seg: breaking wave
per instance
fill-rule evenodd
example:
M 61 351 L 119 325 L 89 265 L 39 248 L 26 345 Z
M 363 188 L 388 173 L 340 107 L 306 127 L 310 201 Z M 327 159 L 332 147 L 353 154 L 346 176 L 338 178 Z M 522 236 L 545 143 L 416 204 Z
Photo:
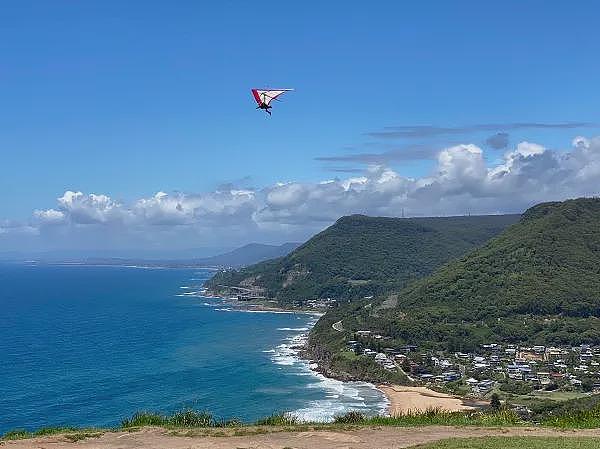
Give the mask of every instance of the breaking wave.
M 309 379 L 309 383 L 304 388 L 315 393 L 308 395 L 317 398 L 313 400 L 307 399 L 305 405 L 289 412 L 293 416 L 301 421 L 324 422 L 330 422 L 337 416 L 350 411 L 359 411 L 367 415 L 377 415 L 386 414 L 389 404 L 385 396 L 372 384 L 365 382 L 344 382 L 326 377 L 314 370 L 318 367 L 316 363 L 300 358 L 300 352 L 307 341 L 309 331 L 323 314 L 315 312 L 310 314 L 308 322 L 304 321 L 300 327 L 281 327 L 277 329 L 282 337 L 276 346 L 262 351 L 271 362 L 283 370 L 283 375 L 300 376 Z M 213 306 L 215 311 L 245 313 L 297 314 L 293 311 L 242 309 L 227 307 L 227 303 L 222 301 L 216 301 L 212 304 L 203 301 L 204 306 Z M 198 291 L 187 291 L 184 287 L 184 292 L 176 296 L 200 296 L 205 300 L 209 299 L 204 290 Z
M 263 352 L 270 354 L 271 361 L 275 364 L 286 368 L 286 372 L 292 375 L 313 377 L 315 381 L 308 384 L 307 388 L 324 391 L 324 398 L 309 401 L 304 407 L 291 411 L 290 414 L 302 421 L 323 422 L 330 422 L 337 416 L 350 411 L 358 411 L 367 415 L 379 415 L 386 414 L 389 404 L 385 396 L 372 384 L 365 382 L 344 382 L 326 377 L 314 371 L 317 367 L 316 363 L 300 358 L 300 352 L 308 337 L 308 331 L 316 322 L 318 318 L 316 317 L 309 322 L 309 327 L 297 328 L 279 328 L 292 334 L 284 338 L 283 342 L 272 349 Z

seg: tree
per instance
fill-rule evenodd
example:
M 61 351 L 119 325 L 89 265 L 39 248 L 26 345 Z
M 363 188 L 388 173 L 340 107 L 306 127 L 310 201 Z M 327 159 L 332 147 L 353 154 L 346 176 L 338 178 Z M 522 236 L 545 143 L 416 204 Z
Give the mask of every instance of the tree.
M 496 393 L 494 393 L 491 395 L 490 406 L 493 410 L 499 410 L 501 406 L 501 403 L 499 395 Z

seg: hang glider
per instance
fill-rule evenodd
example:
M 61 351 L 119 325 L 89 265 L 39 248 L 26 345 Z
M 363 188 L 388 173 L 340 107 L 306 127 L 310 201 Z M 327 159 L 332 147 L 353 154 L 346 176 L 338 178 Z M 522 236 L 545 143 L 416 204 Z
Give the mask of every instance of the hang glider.
M 252 89 L 252 93 L 254 98 L 258 105 L 256 109 L 262 109 L 271 116 L 271 102 L 286 92 L 293 91 L 293 89 Z

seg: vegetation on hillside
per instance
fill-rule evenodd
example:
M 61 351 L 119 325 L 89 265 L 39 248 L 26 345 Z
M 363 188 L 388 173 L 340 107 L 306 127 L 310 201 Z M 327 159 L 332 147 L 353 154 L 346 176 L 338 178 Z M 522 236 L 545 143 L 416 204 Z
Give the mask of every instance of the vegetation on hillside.
M 558 203 L 544 203 L 529 209 L 523 216 L 520 222 L 472 253 L 443 267 L 432 275 L 414 283 L 398 293 L 395 307 L 374 312 L 363 309 L 361 325 L 368 325 L 400 342 L 411 343 L 449 350 L 471 350 L 480 344 L 492 341 L 549 345 L 576 345 L 585 343 L 600 344 L 600 199 L 579 199 Z
M 447 264 L 431 275 L 415 282 L 403 289 L 393 290 L 372 299 L 364 299 L 341 304 L 327 313 L 314 327 L 309 337 L 309 351 L 327 373 L 366 380 L 381 380 L 344 355 L 348 340 L 355 340 L 357 330 L 369 330 L 386 337 L 380 343 L 383 348 L 400 348 L 406 345 L 416 345 L 422 350 L 450 352 L 473 352 L 486 343 L 517 344 L 536 344 L 548 346 L 564 346 L 586 344 L 600 344 L 600 199 L 579 199 L 558 203 L 544 203 L 529 209 L 519 222 L 471 253 Z M 336 331 L 331 325 L 340 321 L 345 332 Z M 376 350 L 375 341 L 369 341 L 364 344 Z
M 413 280 L 426 276 L 445 263 L 462 255 L 485 242 L 519 219 L 517 215 L 422 218 L 400 219 L 355 215 L 341 218 L 333 225 L 315 236 L 285 257 L 251 266 L 237 271 L 228 271 L 217 274 L 207 285 L 211 290 L 223 293 L 223 286 L 260 287 L 270 298 L 276 299 L 282 304 L 320 298 L 355 299 L 401 289 Z

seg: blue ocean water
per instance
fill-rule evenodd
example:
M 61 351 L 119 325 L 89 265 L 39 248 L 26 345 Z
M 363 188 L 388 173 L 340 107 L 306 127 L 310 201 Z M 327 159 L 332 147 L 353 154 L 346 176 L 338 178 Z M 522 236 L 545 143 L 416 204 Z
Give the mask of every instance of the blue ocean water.
M 0 264 L 0 433 L 15 428 L 34 429 L 49 425 L 113 426 L 140 409 L 167 413 L 189 407 L 210 411 L 219 418 L 235 417 L 249 421 L 280 411 L 289 411 L 304 419 L 328 419 L 351 408 L 378 414 L 385 406 L 383 395 L 368 384 L 339 382 L 325 378 L 310 371 L 308 363 L 297 358 L 295 349 L 317 318 L 304 314 L 233 311 L 217 299 L 198 296 L 198 290 L 211 272 L 185 269 L 146 269 L 131 267 L 110 267 Z

